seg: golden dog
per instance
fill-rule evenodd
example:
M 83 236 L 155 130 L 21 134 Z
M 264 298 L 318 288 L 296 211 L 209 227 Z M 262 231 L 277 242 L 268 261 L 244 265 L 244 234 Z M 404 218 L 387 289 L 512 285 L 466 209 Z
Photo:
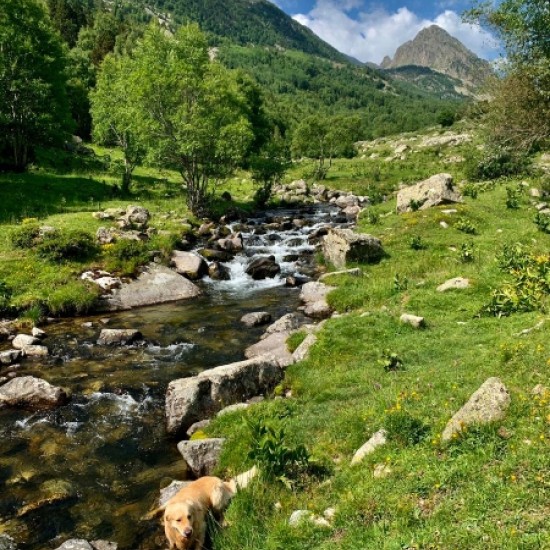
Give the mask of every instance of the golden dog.
M 208 511 L 212 512 L 218 521 L 223 520 L 223 514 L 236 492 L 237 488 L 234 481 L 225 482 L 216 477 L 206 476 L 194 481 L 170 498 L 164 507 L 164 526 L 170 549 L 185 550 L 203 550 L 206 533 L 206 518 Z

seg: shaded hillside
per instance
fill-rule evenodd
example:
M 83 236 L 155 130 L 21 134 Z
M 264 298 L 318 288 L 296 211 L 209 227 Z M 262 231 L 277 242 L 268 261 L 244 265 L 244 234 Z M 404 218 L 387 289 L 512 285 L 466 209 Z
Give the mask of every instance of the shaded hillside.
M 191 21 L 198 22 L 204 30 L 219 36 L 228 38 L 237 43 L 276 46 L 283 48 L 294 49 L 332 59 L 343 61 L 347 58 L 321 39 L 306 27 L 298 23 L 272 3 L 266 0 L 150 0 L 145 4 L 159 11 L 171 13 L 176 23 Z

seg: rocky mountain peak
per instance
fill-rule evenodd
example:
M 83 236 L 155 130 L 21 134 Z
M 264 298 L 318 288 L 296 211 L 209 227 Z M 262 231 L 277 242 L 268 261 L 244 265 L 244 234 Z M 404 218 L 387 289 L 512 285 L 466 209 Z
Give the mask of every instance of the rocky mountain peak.
M 469 88 L 478 88 L 492 72 L 490 64 L 465 47 L 460 41 L 452 36 L 446 31 L 435 24 L 421 30 L 414 39 L 405 43 L 398 48 L 393 59 L 386 57 L 380 66 L 385 69 L 393 69 L 406 66 L 413 66 L 426 67 L 461 81 Z

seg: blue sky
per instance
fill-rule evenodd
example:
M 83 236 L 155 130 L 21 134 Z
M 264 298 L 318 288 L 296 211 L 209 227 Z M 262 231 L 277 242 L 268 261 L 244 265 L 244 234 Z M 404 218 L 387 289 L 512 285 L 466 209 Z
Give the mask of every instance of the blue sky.
M 472 1 L 456 0 L 391 0 L 381 1 L 359 0 L 271 0 L 278 6 L 341 51 L 362 61 L 372 61 L 379 64 L 385 55 L 393 56 L 397 47 L 406 41 L 412 39 L 422 28 L 436 23 L 461 41 L 479 56 L 491 60 L 499 55 L 499 48 L 494 38 L 485 30 L 475 25 L 464 24 L 460 15 L 471 6 Z

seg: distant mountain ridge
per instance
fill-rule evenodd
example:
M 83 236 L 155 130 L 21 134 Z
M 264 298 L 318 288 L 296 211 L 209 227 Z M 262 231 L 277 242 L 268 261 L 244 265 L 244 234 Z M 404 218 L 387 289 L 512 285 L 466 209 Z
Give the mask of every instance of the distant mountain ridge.
M 480 58 L 447 32 L 435 24 L 420 31 L 414 39 L 405 43 L 398 48 L 393 59 L 386 57 L 381 64 L 382 69 L 396 69 L 408 66 L 426 67 L 459 81 L 464 85 L 465 89 L 471 91 L 478 90 L 492 73 L 492 69 L 489 62 Z
M 348 61 L 347 57 L 324 41 L 307 28 L 293 19 L 269 0 L 144 0 L 143 4 L 157 13 L 170 13 L 174 21 L 179 24 L 189 21 L 198 22 L 203 30 L 218 36 L 227 38 L 236 43 L 243 45 L 272 46 L 287 49 L 292 49 L 340 62 Z

